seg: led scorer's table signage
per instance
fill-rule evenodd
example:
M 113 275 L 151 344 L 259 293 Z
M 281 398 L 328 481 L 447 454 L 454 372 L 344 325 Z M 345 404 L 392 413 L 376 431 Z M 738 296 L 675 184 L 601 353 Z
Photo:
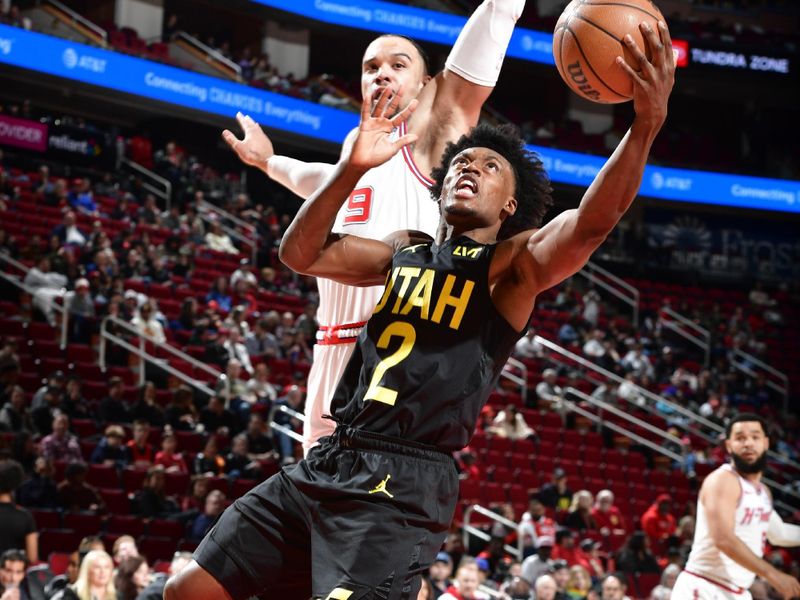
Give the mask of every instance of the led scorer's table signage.
M 321 140 L 339 143 L 358 122 L 358 115 L 138 58 L 0 24 L 0 62 L 14 66 L 205 112 L 232 118 L 240 110 L 266 126 Z M 641 191 L 641 195 L 673 200 L 800 213 L 800 182 L 647 166 Z M 605 158 L 541 147 L 530 147 L 540 154 L 553 182 L 587 186 L 604 163 Z

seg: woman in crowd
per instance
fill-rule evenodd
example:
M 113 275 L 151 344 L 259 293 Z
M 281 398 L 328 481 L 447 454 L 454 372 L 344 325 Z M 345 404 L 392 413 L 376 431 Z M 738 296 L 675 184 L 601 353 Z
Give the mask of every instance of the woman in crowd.
M 134 600 L 150 582 L 150 568 L 145 558 L 141 556 L 125 558 L 119 565 L 114 580 L 118 600 Z
M 574 494 L 568 514 L 565 520 L 565 525 L 570 528 L 581 531 L 598 529 L 597 523 L 591 513 L 594 502 L 593 494 L 587 490 L 580 490 Z
M 64 588 L 54 596 L 54 600 L 117 600 L 117 594 L 113 579 L 113 562 L 111 556 L 103 550 L 91 550 L 82 560 L 78 577 L 75 583 Z
M 566 591 L 567 597 L 571 600 L 584 600 L 592 586 L 591 578 L 587 570 L 582 565 L 573 565 L 569 571 L 569 578 Z
M 167 496 L 165 490 L 165 469 L 161 466 L 154 466 L 149 469 L 143 483 L 143 487 L 137 495 L 138 512 L 141 516 L 146 518 L 165 517 L 174 514 L 178 512 L 178 508 L 174 501 Z

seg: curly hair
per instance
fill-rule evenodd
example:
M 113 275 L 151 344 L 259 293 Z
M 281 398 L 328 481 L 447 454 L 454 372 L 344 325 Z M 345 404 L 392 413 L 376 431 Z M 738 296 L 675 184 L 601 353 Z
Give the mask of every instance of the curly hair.
M 538 155 L 526 149 L 517 129 L 511 125 L 492 126 L 485 124 L 479 124 L 456 142 L 448 144 L 442 156 L 440 165 L 431 171 L 434 184 L 430 189 L 431 196 L 438 201 L 441 195 L 445 176 L 454 157 L 465 149 L 477 147 L 485 147 L 497 152 L 509 162 L 515 175 L 515 187 L 514 196 L 517 201 L 517 211 L 503 222 L 497 236 L 498 240 L 506 239 L 520 232 L 540 226 L 546 212 L 553 203 L 549 178 Z

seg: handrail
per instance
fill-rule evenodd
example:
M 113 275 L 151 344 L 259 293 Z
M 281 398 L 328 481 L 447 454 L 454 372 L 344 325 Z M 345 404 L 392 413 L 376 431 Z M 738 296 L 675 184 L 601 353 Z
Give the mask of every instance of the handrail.
M 731 358 L 740 358 L 744 361 L 757 366 L 771 375 L 781 381 L 782 386 L 771 381 L 767 381 L 768 385 L 780 393 L 784 396 L 784 411 L 788 411 L 789 379 L 786 374 L 754 356 L 737 348 L 731 349 Z M 736 360 L 730 360 L 731 364 L 736 368 L 753 377 L 757 376 L 756 372 L 740 362 Z
M 292 417 L 301 421 L 304 422 L 306 418 L 304 414 L 298 412 L 285 405 L 281 405 L 276 408 L 280 411 L 288 414 Z
M 661 403 L 670 407 L 676 412 L 693 420 L 717 433 L 721 433 L 725 430 L 719 425 L 692 411 L 663 397 L 659 396 L 640 386 L 633 384 L 639 393 L 654 403 Z M 564 355 L 571 360 L 620 384 L 627 381 L 621 377 L 570 351 L 538 335 L 534 338 L 545 347 L 556 353 Z M 697 435 L 698 435 L 710 443 L 715 444 L 716 438 L 701 431 L 690 431 Z M 647 405 L 640 407 L 649 412 L 663 416 L 653 407 Z M 685 430 L 689 431 L 688 427 L 682 425 Z
M 107 31 L 84 17 L 72 9 L 57 0 L 47 0 L 45 1 L 54 6 L 59 10 L 67 15 L 82 26 L 92 31 L 96 35 L 102 39 L 106 45 L 108 42 L 108 35 Z
M 171 208 L 172 194 L 172 183 L 168 180 L 149 169 L 123 156 L 120 162 L 130 168 L 151 179 L 155 182 L 163 186 L 163 190 L 158 188 L 154 185 L 146 181 L 142 182 L 142 187 L 155 195 L 165 201 L 165 207 L 168 212 Z
M 509 357 L 501 372 L 501 377 L 504 377 L 519 386 L 523 405 L 527 400 L 527 366 L 523 363 L 513 357 Z M 508 370 L 509 366 L 512 368 L 518 369 L 522 373 L 521 377 Z
M 219 379 L 223 374 L 191 356 L 167 344 L 160 343 L 150 336 L 140 331 L 128 322 L 110 315 L 105 317 L 101 323 L 100 334 L 99 365 L 104 372 L 107 368 L 106 359 L 106 343 L 107 339 L 139 356 L 144 361 L 148 361 L 195 388 L 210 396 L 214 396 L 216 392 L 204 384 L 175 369 L 164 360 L 149 354 L 144 348 L 144 342 L 146 341 L 173 354 L 178 358 L 195 366 Z M 107 325 L 110 322 L 126 330 L 139 338 L 141 344 L 137 347 L 131 344 L 126 340 L 107 331 Z M 144 384 L 145 371 L 143 363 L 140 372 L 140 384 Z
M 682 440 L 622 410 L 612 405 L 591 396 L 575 388 L 567 387 L 564 392 L 575 396 L 598 407 L 602 410 L 620 417 L 634 425 L 641 427 L 663 438 L 667 441 L 677 445 L 685 452 L 686 446 Z
M 244 244 L 250 246 L 251 250 L 251 263 L 255 265 L 257 258 L 258 244 L 257 240 L 250 239 L 235 229 L 227 226 L 221 223 L 213 217 L 207 212 L 201 211 L 198 206 L 198 215 L 204 222 L 209 223 L 216 222 L 220 224 L 221 228 L 226 234 Z
M 710 363 L 711 335 L 708 330 L 667 306 L 660 308 L 660 315 L 666 315 L 678 323 L 678 324 L 662 317 L 659 321 L 662 327 L 665 327 L 697 346 L 703 351 L 704 357 L 704 363 L 707 367 Z M 686 330 L 687 328 L 695 332 L 694 334 Z
M 55 302 L 52 302 L 52 308 L 61 315 L 60 336 L 59 347 L 62 351 L 66 349 L 68 338 L 68 330 L 69 312 L 66 307 Z M 0 276 L 7 281 L 29 295 L 33 298 L 35 296 L 36 290 L 27 285 L 16 276 L 12 274 L 0 271 Z M 7 255 L 0 253 L 0 259 L 4 260 L 16 268 L 20 269 L 27 275 L 30 269 L 26 266 Z M 66 288 L 62 288 L 60 296 L 63 300 L 67 293 Z
M 174 37 L 179 38 L 193 46 L 194 46 L 235 73 L 237 78 L 241 79 L 241 74 L 242 70 L 240 66 L 229 59 L 216 49 L 209 46 L 193 36 L 184 31 L 177 31 Z
M 602 275 L 606 280 L 611 281 L 621 288 L 628 292 L 633 303 L 634 312 L 633 325 L 638 325 L 639 320 L 640 294 L 639 289 L 635 287 L 593 261 L 588 261 L 584 266 L 582 270 L 586 270 L 592 273 L 593 276 L 598 279 L 596 274 Z M 603 282 L 608 285 L 608 281 Z
M 485 516 L 505 526 L 517 531 L 519 524 L 504 517 L 487 508 L 477 504 L 473 504 L 465 509 L 463 519 L 463 530 L 462 537 L 465 548 L 469 547 L 468 544 L 470 534 L 485 541 L 489 541 L 492 537 L 479 529 L 470 525 L 470 519 L 472 512 L 476 512 Z M 518 547 L 514 547 L 504 543 L 505 551 L 516 556 L 519 561 L 522 557 L 522 541 L 518 535 Z
M 564 400 L 564 407 L 602 426 L 610 429 L 633 440 L 637 443 L 645 446 L 677 462 L 682 462 L 684 457 L 658 445 L 612 421 L 605 420 L 601 417 L 591 412 L 584 409 L 573 402 L 568 400 Z
M 206 210 L 210 212 L 215 212 L 225 219 L 233 222 L 238 226 L 251 232 L 255 241 L 258 236 L 256 227 L 252 224 L 202 198 L 197 204 L 198 211 Z
M 290 437 L 296 441 L 301 443 L 304 441 L 302 436 L 291 429 L 283 425 L 270 421 L 270 427 Z

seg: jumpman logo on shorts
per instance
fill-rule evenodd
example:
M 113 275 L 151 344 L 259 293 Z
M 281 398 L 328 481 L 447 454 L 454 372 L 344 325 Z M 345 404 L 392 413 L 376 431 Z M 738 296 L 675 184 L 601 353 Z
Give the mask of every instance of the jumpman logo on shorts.
M 386 488 L 388 481 L 391 477 L 390 473 L 386 478 L 379 483 L 376 487 L 368 492 L 369 494 L 380 493 L 385 493 L 388 497 L 392 498 L 394 497 Z

